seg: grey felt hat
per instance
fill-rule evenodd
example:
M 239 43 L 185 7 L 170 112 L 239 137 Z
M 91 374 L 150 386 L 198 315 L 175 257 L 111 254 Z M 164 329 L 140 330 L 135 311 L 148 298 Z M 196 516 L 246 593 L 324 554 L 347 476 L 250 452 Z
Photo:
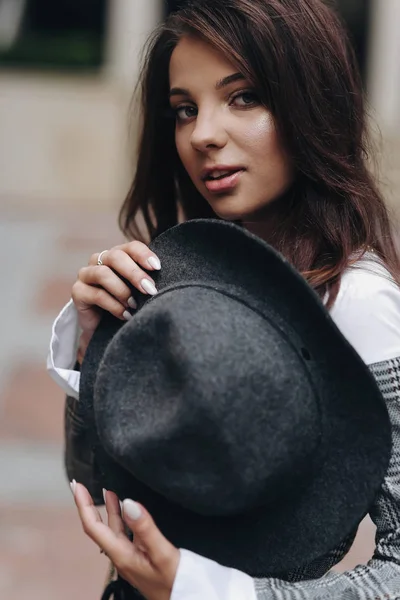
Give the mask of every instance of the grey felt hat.
M 386 473 L 391 449 L 391 432 L 386 407 L 372 374 L 336 327 L 317 295 L 297 272 L 274 249 L 236 225 L 216 220 L 196 220 L 171 228 L 150 244 L 161 260 L 162 270 L 154 275 L 159 293 L 151 298 L 140 297 L 138 313 L 124 325 L 107 314 L 92 339 L 82 366 L 80 402 L 93 431 L 93 445 L 102 484 L 122 498 L 129 497 L 143 503 L 167 538 L 175 544 L 256 576 L 281 576 L 326 554 L 353 532 L 370 507 Z

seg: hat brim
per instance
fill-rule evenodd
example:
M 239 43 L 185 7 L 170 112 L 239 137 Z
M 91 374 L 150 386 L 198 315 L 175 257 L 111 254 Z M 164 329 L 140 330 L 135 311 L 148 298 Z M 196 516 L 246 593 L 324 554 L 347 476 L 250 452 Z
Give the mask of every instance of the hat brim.
M 282 256 L 261 240 L 234 225 L 222 221 L 196 220 L 174 227 L 157 238 L 150 246 L 162 261 L 162 270 L 154 275 L 158 291 L 194 281 L 228 287 L 233 283 L 245 300 L 261 312 L 274 312 L 277 324 L 286 334 L 299 336 L 309 359 L 307 363 L 309 375 L 322 400 L 324 439 L 324 456 L 317 476 L 294 495 L 271 511 L 261 508 L 237 517 L 205 517 L 189 511 L 169 501 L 129 473 L 99 446 L 98 457 L 108 488 L 113 490 L 121 497 L 133 497 L 144 504 L 168 539 L 177 546 L 186 548 L 256 577 L 281 576 L 309 564 L 332 550 L 354 531 L 371 506 L 386 473 L 391 451 L 390 423 L 384 402 L 372 374 L 338 329 L 314 291 Z M 121 324 L 108 316 L 96 332 L 83 363 L 80 396 L 83 408 L 90 409 L 96 370 L 108 343 Z M 93 410 L 96 415 L 96 397 Z M 147 300 L 139 298 L 141 304 Z

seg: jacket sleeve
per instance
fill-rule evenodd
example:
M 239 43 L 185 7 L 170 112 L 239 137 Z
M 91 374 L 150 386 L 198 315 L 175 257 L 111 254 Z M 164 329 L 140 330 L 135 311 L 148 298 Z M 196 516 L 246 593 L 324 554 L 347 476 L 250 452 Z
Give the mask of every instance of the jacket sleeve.
M 255 579 L 254 584 L 258 600 L 299 600 L 305 598 L 309 600 L 395 600 L 400 598 L 400 357 L 392 360 L 374 364 L 370 367 L 385 398 L 392 426 L 392 454 L 387 474 L 376 501 L 370 512 L 371 518 L 377 526 L 376 539 L 376 547 L 373 557 L 367 565 L 361 565 L 350 571 L 339 574 L 331 573 L 317 580 L 289 583 L 274 579 Z
M 76 362 L 77 346 L 79 333 L 78 316 L 74 303 L 71 299 L 63 308 L 53 323 L 50 345 L 47 360 L 47 368 L 50 375 L 66 393 L 64 417 L 64 460 L 66 472 L 69 482 L 73 479 L 84 484 L 90 492 L 96 504 L 103 504 L 102 489 L 97 477 L 95 463 L 87 428 L 80 412 L 79 397 L 80 365 Z
M 99 483 L 97 471 L 88 429 L 79 411 L 79 400 L 67 395 L 65 404 L 64 423 L 64 459 L 66 472 L 70 482 L 73 479 L 85 485 L 91 494 L 96 505 L 104 504 L 101 484 Z M 75 369 L 79 370 L 79 365 L 75 365 Z

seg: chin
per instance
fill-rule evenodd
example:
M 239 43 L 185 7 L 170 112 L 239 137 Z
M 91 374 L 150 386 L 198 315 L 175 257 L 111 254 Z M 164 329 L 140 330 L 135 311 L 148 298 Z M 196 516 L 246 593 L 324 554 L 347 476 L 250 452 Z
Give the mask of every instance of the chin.
M 221 219 L 227 221 L 235 222 L 236 221 L 240 221 L 244 218 L 242 216 L 237 214 L 238 213 L 228 213 L 221 211 L 220 212 L 214 211 L 217 216 Z
M 229 221 L 242 221 L 251 220 L 255 215 L 254 211 L 240 210 L 231 210 L 212 206 L 213 210 L 218 217 L 224 220 Z
M 224 220 L 231 221 L 240 221 L 244 219 L 254 212 L 254 207 L 248 207 L 238 206 L 238 201 L 232 202 L 227 198 L 222 198 L 216 202 L 209 202 L 210 206 L 218 217 Z

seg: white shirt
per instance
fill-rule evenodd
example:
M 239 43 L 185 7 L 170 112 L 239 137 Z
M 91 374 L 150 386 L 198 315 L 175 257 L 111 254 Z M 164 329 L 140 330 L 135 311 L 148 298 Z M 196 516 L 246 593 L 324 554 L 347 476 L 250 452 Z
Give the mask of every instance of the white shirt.
M 400 357 L 400 289 L 391 279 L 387 270 L 373 259 L 373 255 L 367 255 L 344 273 L 339 293 L 330 314 L 340 330 L 367 365 Z M 221 565 L 187 550 L 181 549 L 181 557 L 170 600 L 257 600 L 252 578 L 241 572 Z M 76 359 L 78 332 L 78 323 L 77 312 L 71 299 L 54 321 L 47 365 L 50 374 L 68 395 L 79 398 L 79 373 L 73 370 Z

